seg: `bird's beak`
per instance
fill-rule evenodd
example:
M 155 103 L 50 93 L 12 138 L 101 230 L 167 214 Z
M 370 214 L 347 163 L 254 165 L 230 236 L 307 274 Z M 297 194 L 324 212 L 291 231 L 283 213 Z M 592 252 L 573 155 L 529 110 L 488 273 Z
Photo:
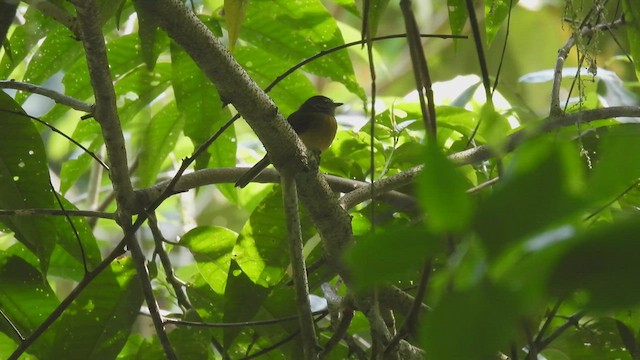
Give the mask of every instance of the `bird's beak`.
M 338 107 L 344 104 L 342 103 L 337 103 L 335 102 L 333 103 L 335 107 Z

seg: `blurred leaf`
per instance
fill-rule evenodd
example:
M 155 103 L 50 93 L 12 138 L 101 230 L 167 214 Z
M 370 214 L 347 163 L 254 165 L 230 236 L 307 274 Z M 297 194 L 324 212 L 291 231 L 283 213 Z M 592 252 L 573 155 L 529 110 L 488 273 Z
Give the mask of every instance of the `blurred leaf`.
M 629 26 L 626 26 L 629 48 L 631 57 L 635 59 L 634 64 L 637 79 L 640 79 L 640 61 L 637 60 L 640 59 L 640 5 L 632 0 L 622 0 L 625 22 L 629 22 Z
M 527 143 L 520 147 L 509 161 L 501 181 L 490 196 L 480 204 L 475 216 L 474 227 L 493 256 L 510 245 L 514 245 L 524 238 L 548 229 L 554 225 L 571 219 L 584 206 L 576 194 L 581 180 L 581 174 L 577 150 L 565 143 L 558 143 L 544 139 L 538 139 Z
M 11 56 L 2 56 L 0 63 L 0 78 L 5 79 L 10 78 L 11 73 L 18 65 L 23 64 L 24 59 L 26 58 L 40 40 L 45 37 L 52 27 L 62 27 L 56 21 L 49 17 L 45 17 L 42 12 L 30 6 L 24 15 L 25 21 L 24 25 L 16 27 L 9 39 L 11 46 Z M 71 34 L 68 30 L 67 35 Z
M 373 234 L 364 237 L 355 243 L 345 254 L 345 260 L 348 265 L 356 285 L 360 289 L 367 289 L 380 285 L 393 282 L 417 279 L 424 263 L 436 250 L 441 245 L 437 239 L 423 228 L 414 226 L 404 226 L 381 228 Z
M 369 0 L 369 9 L 368 17 L 370 33 L 369 36 L 373 38 L 376 36 L 379 24 L 382 17 L 388 5 L 389 0 Z
M 505 289 L 488 283 L 483 283 L 474 288 L 464 291 L 447 293 L 433 308 L 426 316 L 421 333 L 421 341 L 430 359 L 441 360 L 482 360 L 494 358 L 498 352 L 506 347 L 520 326 L 521 316 L 517 296 Z
M 113 359 L 120 351 L 126 341 L 143 301 L 142 289 L 133 263 L 130 258 L 121 258 L 96 277 L 52 326 L 50 332 L 55 335 L 55 340 L 48 350 L 47 357 L 52 358 L 104 359 Z
M 608 201 L 616 197 L 640 178 L 640 124 L 622 124 L 616 126 L 610 127 L 608 133 L 602 135 L 602 143 L 600 153 L 600 160 L 595 164 L 592 177 L 590 178 L 589 195 L 592 200 L 602 202 Z
M 226 26 L 228 30 L 229 44 L 230 51 L 233 52 L 235 47 L 236 42 L 239 34 L 240 29 L 246 13 L 246 9 L 249 3 L 249 0 L 224 0 L 224 15 Z
M 19 257 L 0 252 L 0 300 L 0 307 L 4 313 L 18 329 L 23 336 L 28 336 L 40 325 L 59 304 L 58 299 L 46 280 L 38 270 Z M 13 340 L 21 341 L 3 319 L 0 323 L 0 330 Z M 53 332 L 47 332 L 40 339 L 39 344 L 53 345 Z M 46 357 L 45 345 L 39 346 L 35 345 L 30 351 L 42 358 Z
M 574 245 L 568 248 L 564 256 L 560 258 L 549 278 L 549 289 L 554 294 L 564 297 L 578 291 L 579 297 L 589 308 L 602 310 L 607 309 L 626 308 L 640 304 L 640 289 L 634 285 L 640 274 L 640 269 L 637 265 L 640 260 L 640 223 L 636 217 L 587 230 L 576 237 Z
M 461 231 L 467 226 L 473 214 L 472 202 L 466 191 L 469 187 L 468 183 L 455 167 L 440 150 L 437 144 L 430 142 L 426 146 L 425 167 L 420 176 L 420 199 L 423 207 L 427 214 L 427 223 L 429 228 L 436 233 L 442 234 Z
M 195 259 L 201 275 L 215 292 L 219 294 L 224 294 L 226 283 L 228 277 L 232 251 L 237 239 L 237 234 L 225 228 L 219 227 L 209 227 L 201 226 L 191 230 L 182 237 L 180 243 L 189 248 Z
M 14 100 L 4 92 L 0 90 L 0 112 L 2 116 L 0 123 L 0 134 L 7 134 L 0 143 L 0 209 L 21 209 L 50 208 L 54 205 L 51 190 L 46 156 L 42 140 L 31 119 L 20 115 L 25 113 Z M 53 221 L 50 217 L 40 216 L 14 216 L 0 218 L 0 220 L 14 232 L 17 239 L 29 248 L 40 259 L 40 268 L 45 274 L 56 241 Z
M 487 0 L 485 3 L 485 27 L 487 40 L 487 44 L 491 44 L 496 35 L 510 12 L 512 7 L 518 3 L 518 0 Z

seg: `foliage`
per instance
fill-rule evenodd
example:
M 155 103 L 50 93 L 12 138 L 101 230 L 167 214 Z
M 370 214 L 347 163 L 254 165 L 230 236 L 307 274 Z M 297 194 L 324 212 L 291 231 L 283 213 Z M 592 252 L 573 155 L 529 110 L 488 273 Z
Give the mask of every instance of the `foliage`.
M 321 304 L 313 305 L 316 341 L 324 358 L 535 359 L 640 359 L 639 270 L 640 136 L 637 76 L 640 72 L 640 9 L 633 0 L 617 2 L 567 0 L 563 8 L 548 4 L 532 10 L 517 1 L 487 0 L 481 5 L 485 38 L 478 40 L 488 55 L 479 60 L 474 39 L 424 39 L 437 122 L 437 135 L 428 137 L 414 77 L 418 65 L 409 60 L 406 38 L 374 39 L 371 49 L 359 43 L 363 23 L 370 36 L 405 32 L 399 7 L 393 1 L 371 1 L 367 12 L 353 1 L 161 0 L 157 7 L 177 4 L 200 23 L 190 31 L 204 31 L 228 47 L 228 57 L 209 59 L 217 66 L 235 61 L 270 97 L 283 115 L 293 113 L 303 101 L 319 92 L 345 104 L 339 111 L 340 130 L 330 149 L 323 153 L 320 166 L 334 190 L 298 181 L 301 203 L 300 220 L 310 297 Z M 7 32 L 0 61 L 0 199 L 0 358 L 51 359 L 124 359 L 173 357 L 183 359 L 314 358 L 298 319 L 303 313 L 292 262 L 281 185 L 252 185 L 236 190 L 236 162 L 253 163 L 264 154 L 251 129 L 264 141 L 278 126 L 275 117 L 260 128 L 245 109 L 266 109 L 260 93 L 238 95 L 227 89 L 245 84 L 220 84 L 190 47 L 171 35 L 166 22 L 185 20 L 179 12 L 169 20 L 145 1 L 73 1 L 21 2 L 12 21 L 0 20 L 0 34 Z M 110 103 L 98 94 L 111 85 L 94 83 L 96 47 L 88 46 L 87 23 L 102 30 L 119 122 L 129 164 L 116 162 L 104 110 Z M 414 2 L 414 15 L 422 33 L 469 35 L 467 1 Z M 376 110 L 370 123 L 372 92 L 369 58 L 376 70 Z M 135 188 L 129 200 L 138 208 L 125 207 L 121 176 Z M 372 200 L 367 182 L 384 183 L 386 193 Z M 158 195 L 176 173 L 183 179 L 166 196 Z M 76 18 L 95 2 L 100 12 L 93 19 Z M 241 122 L 225 127 L 237 111 L 251 128 Z M 338 239 L 336 234 L 346 220 L 349 233 Z M 484 66 L 492 78 L 464 74 L 481 73 Z M 217 135 L 201 154 L 197 148 Z M 557 18 L 564 12 L 566 27 Z M 202 50 L 212 43 L 196 43 Z

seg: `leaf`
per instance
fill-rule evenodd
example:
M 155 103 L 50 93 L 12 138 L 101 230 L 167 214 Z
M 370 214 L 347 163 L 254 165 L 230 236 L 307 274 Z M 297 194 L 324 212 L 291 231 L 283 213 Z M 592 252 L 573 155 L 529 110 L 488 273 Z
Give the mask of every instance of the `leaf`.
M 180 244 L 189 248 L 195 259 L 200 273 L 212 289 L 219 294 L 224 294 L 224 291 L 229 273 L 232 251 L 236 242 L 237 237 L 236 233 L 226 228 L 209 226 L 202 226 L 193 229 L 186 233 L 180 240 Z
M 132 2 L 138 18 L 138 24 L 139 28 L 138 33 L 142 55 L 148 71 L 152 71 L 157 60 L 157 52 L 155 51 L 156 37 L 158 33 L 158 26 L 152 15 L 145 13 L 145 8 L 139 6 L 137 2 Z
M 354 282 L 360 290 L 368 289 L 376 286 L 399 281 L 415 280 L 419 275 L 425 261 L 434 254 L 435 250 L 441 245 L 435 237 L 423 228 L 414 226 L 399 225 L 378 230 L 372 234 L 361 238 L 345 253 L 345 260 L 352 274 Z
M 370 32 L 369 36 L 373 38 L 376 36 L 379 24 L 382 17 L 388 5 L 389 0 L 369 0 L 369 8 L 368 17 Z
M 147 127 L 141 141 L 142 145 L 140 152 L 140 166 L 139 164 L 140 187 L 147 187 L 153 185 L 157 180 L 157 176 L 161 168 L 167 157 L 173 150 L 180 135 L 183 129 L 185 121 L 183 115 L 178 112 L 175 103 L 171 102 L 160 110 L 147 124 Z
M 544 139 L 539 139 L 524 145 L 514 153 L 508 164 L 500 183 L 492 194 L 481 204 L 476 212 L 474 223 L 475 230 L 482 238 L 488 250 L 494 255 L 511 245 L 515 245 L 526 237 L 546 230 L 557 224 L 570 220 L 584 205 L 577 194 L 580 180 L 580 167 L 578 159 L 578 151 L 568 144 L 554 142 Z
M 249 0 L 224 0 L 224 15 L 226 26 L 228 30 L 229 44 L 230 51 L 233 52 L 235 47 L 236 42 L 239 35 L 240 28 L 244 19 L 246 13 L 246 9 L 249 3 Z
M 31 120 L 23 116 L 24 112 L 16 102 L 4 92 L 0 91 L 0 115 L 2 119 L 0 123 L 0 134 L 12 134 L 0 141 L 0 209 L 19 209 L 50 208 L 54 205 L 49 179 L 49 175 L 44 147 L 39 134 Z M 15 233 L 16 238 L 26 246 L 39 258 L 41 270 L 45 273 L 56 241 L 54 223 L 49 217 L 37 216 L 13 216 L 0 218 L 0 220 Z
M 429 142 L 426 149 L 425 160 L 425 167 L 419 179 L 420 199 L 422 205 L 427 214 L 427 223 L 429 228 L 436 233 L 442 234 L 452 232 L 459 232 L 467 226 L 473 214 L 472 202 L 465 190 L 470 187 L 467 182 L 454 166 L 440 150 L 436 142 Z
M 491 44 L 491 43 L 500 29 L 503 23 L 511 10 L 511 7 L 516 5 L 519 0 L 487 0 L 485 3 L 485 15 L 486 21 L 485 28 L 487 36 L 487 44 Z
M 517 296 L 505 289 L 485 282 L 469 290 L 447 293 L 432 310 L 425 316 L 425 320 L 421 330 L 421 339 L 425 352 L 429 353 L 429 358 L 434 359 L 461 360 L 482 360 L 492 358 L 509 343 L 514 333 L 518 331 L 521 319 Z
M 9 256 L 4 252 L 0 252 L 0 300 L 0 307 L 4 313 L 18 329 L 23 336 L 27 336 L 35 330 L 57 306 L 59 302 L 55 294 L 44 277 L 37 269 L 18 256 Z M 0 330 L 15 341 L 20 341 L 13 330 L 9 328 L 3 320 Z M 47 352 L 43 350 L 46 346 L 36 346 L 29 351 L 44 359 Z M 53 339 L 53 333 L 45 333 L 39 343 L 52 345 Z
M 640 176 L 640 124 L 620 124 L 609 129 L 608 133 L 602 136 L 601 157 L 599 161 L 595 164 L 593 172 L 589 182 L 589 197 L 596 202 L 604 202 L 614 198 L 620 194 L 631 185 L 635 183 Z
M 115 358 L 125 344 L 143 301 L 142 288 L 133 263 L 130 258 L 121 258 L 100 274 L 92 281 L 54 324 L 49 331 L 55 335 L 55 340 L 47 354 L 47 358 L 110 359 Z
M 467 14 L 467 9 L 464 0 L 447 0 L 447 6 L 449 18 L 449 22 L 452 34 L 457 35 L 461 34 L 468 17 Z
M 563 297 L 578 291 L 580 301 L 589 308 L 598 310 L 619 309 L 632 307 L 640 303 L 640 289 L 634 285 L 640 274 L 640 269 L 637 265 L 640 260 L 640 242 L 638 238 L 640 231 L 640 224 L 635 216 L 624 220 L 590 229 L 576 236 L 573 246 L 569 247 L 557 263 L 550 275 L 548 285 L 550 292 Z
M 173 43 L 170 48 L 171 54 L 172 84 L 178 109 L 185 118 L 184 131 L 185 135 L 190 138 L 196 148 L 209 138 L 226 120 L 231 118 L 228 110 L 222 108 L 222 102 L 217 91 L 211 82 L 202 72 L 184 50 Z M 227 129 L 225 136 L 218 138 L 210 148 L 196 160 L 196 169 L 201 169 L 207 167 L 222 167 L 235 165 L 235 144 L 232 140 L 233 134 L 231 129 Z
M 625 0 L 621 3 L 623 4 L 625 22 L 626 22 L 630 25 L 625 27 L 627 32 L 629 48 L 631 57 L 635 59 L 634 64 L 637 79 L 640 79 L 640 61 L 637 60 L 640 59 L 640 5 L 632 0 Z
M 223 322 L 228 323 L 249 321 L 253 319 L 264 302 L 271 290 L 263 287 L 256 284 L 241 270 L 236 262 L 232 260 L 225 291 L 224 312 Z M 224 328 L 224 336 L 223 345 L 227 349 L 242 330 L 242 328 Z
M 276 187 L 255 209 L 241 231 L 233 251 L 233 258 L 251 281 L 266 288 L 279 283 L 282 279 L 289 264 L 289 251 L 282 200 L 282 195 L 279 187 Z M 310 238 L 314 232 L 304 216 L 300 219 L 303 226 L 303 239 Z
M 335 19 L 327 11 L 322 4 L 314 0 L 303 0 L 295 2 L 283 0 L 275 1 L 255 1 L 248 7 L 245 21 L 243 25 L 242 39 L 268 52 L 273 58 L 291 65 L 295 64 L 322 51 L 345 44 Z M 320 58 L 304 66 L 304 70 L 317 75 L 329 78 L 344 85 L 348 90 L 365 100 L 365 94 L 355 77 L 351 61 L 346 51 L 340 51 Z

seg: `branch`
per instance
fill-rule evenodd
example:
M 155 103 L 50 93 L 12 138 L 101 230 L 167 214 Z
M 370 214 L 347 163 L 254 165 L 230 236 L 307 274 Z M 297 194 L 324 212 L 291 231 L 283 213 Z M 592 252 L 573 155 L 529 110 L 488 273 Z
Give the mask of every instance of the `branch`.
M 100 24 L 100 14 L 95 0 L 72 0 L 77 10 L 77 17 L 88 66 L 89 74 L 96 101 L 94 116 L 100 125 L 111 167 L 109 175 L 112 181 L 118 207 L 118 222 L 123 225 L 132 223 L 129 215 L 135 207 L 135 196 L 128 172 L 126 148 L 122 129 L 120 123 L 116 105 L 116 97 L 110 72 L 105 43 Z
M 0 209 L 0 216 L 24 216 L 41 215 L 64 216 L 68 215 L 71 216 L 79 216 L 95 218 L 101 218 L 113 220 L 115 219 L 115 214 L 111 213 L 95 211 L 79 210 L 71 210 L 49 209 L 22 209 L 8 210 Z
M 303 244 L 299 214 L 298 204 L 298 200 L 296 192 L 296 183 L 292 174 L 285 174 L 282 178 L 282 182 L 284 209 L 289 243 L 291 267 L 293 280 L 295 291 L 295 298 L 301 332 L 303 347 L 303 351 L 305 359 L 312 360 L 317 358 L 319 347 L 317 343 L 317 338 L 310 305 L 308 283 L 306 268 L 303 252 Z
M 0 88 L 20 90 L 44 96 L 59 104 L 68 106 L 76 110 L 88 113 L 93 113 L 95 106 L 96 105 L 83 102 L 74 98 L 67 96 L 56 91 L 39 86 L 23 82 L 12 80 L 0 80 Z
M 551 116 L 559 115 L 563 112 L 560 106 L 560 89 L 562 78 L 564 63 L 570 51 L 576 43 L 577 39 L 592 34 L 593 32 L 615 28 L 625 23 L 624 20 L 618 20 L 607 24 L 600 24 L 593 26 L 584 26 L 579 32 L 572 34 L 563 47 L 558 51 L 558 55 L 554 69 L 554 75 L 551 96 L 550 108 L 549 112 Z

